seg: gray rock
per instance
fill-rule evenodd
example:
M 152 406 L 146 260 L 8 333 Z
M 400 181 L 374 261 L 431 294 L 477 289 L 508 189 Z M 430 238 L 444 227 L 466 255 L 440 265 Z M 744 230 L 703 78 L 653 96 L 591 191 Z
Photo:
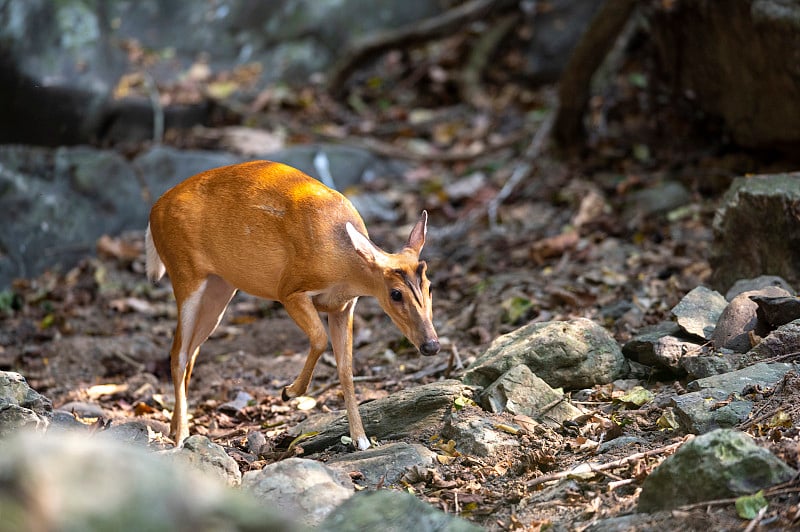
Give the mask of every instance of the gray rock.
M 61 435 L 57 437 L 22 437 L 5 441 L 0 456 L 0 506 L 3 510 L 1 529 L 6 530 L 129 530 L 174 531 L 217 530 L 243 531 L 296 530 L 303 528 L 279 516 L 272 501 L 256 501 L 249 496 L 138 447 L 92 438 Z
M 107 417 L 106 413 L 100 405 L 83 401 L 71 401 L 60 406 L 56 410 L 64 413 L 68 413 L 83 418 L 98 418 Z
M 718 388 L 728 394 L 733 393 L 741 393 L 744 388 L 751 385 L 772 386 L 780 380 L 789 371 L 793 370 L 793 365 L 785 363 L 767 363 L 761 362 L 736 371 L 708 377 L 689 382 L 685 388 L 690 391 Z
M 52 413 L 52 404 L 50 400 L 37 392 L 30 387 L 24 377 L 20 373 L 9 371 L 0 372 L 0 406 L 9 404 L 16 405 L 31 410 L 40 415 L 47 417 Z
M 625 360 L 617 343 L 605 329 L 590 320 L 581 318 L 572 320 L 530 324 L 495 339 L 486 351 L 471 364 L 464 376 L 464 382 L 485 387 L 489 386 L 508 370 L 519 365 L 526 365 L 534 373 L 552 387 L 562 387 L 566 389 L 579 389 L 610 382 L 621 376 L 625 370 Z
M 209 440 L 206 436 L 192 435 L 184 441 L 182 447 L 164 452 L 175 460 L 183 463 L 229 486 L 238 486 L 242 481 L 242 476 L 237 463 L 233 458 L 229 456 L 221 446 Z
M 39 432 L 43 432 L 47 429 L 52 413 L 52 406 L 49 400 L 29 387 L 24 377 L 18 373 L 9 371 L 0 373 L 0 439 L 7 438 L 22 430 Z
M 98 432 L 98 436 L 105 438 L 110 438 L 122 443 L 145 446 L 150 442 L 150 433 L 148 425 L 144 422 L 139 420 L 134 420 L 120 423 L 113 421 L 108 428 L 102 431 Z
M 153 140 L 154 110 L 146 90 L 118 98 L 112 92 L 124 74 L 140 70 L 122 44 L 134 41 L 153 53 L 147 71 L 155 87 L 174 87 L 187 79 L 190 67 L 204 61 L 212 74 L 227 73 L 250 64 L 259 66 L 252 84 L 242 83 L 231 99 L 239 97 L 249 100 L 267 87 L 290 82 L 308 82 L 309 77 L 326 69 L 341 53 L 347 42 L 373 32 L 413 23 L 441 12 L 444 7 L 430 1 L 386 1 L 377 10 L 363 0 L 303 0 L 290 2 L 205 4 L 187 0 L 170 0 L 156 4 L 110 0 L 99 4 L 72 1 L 62 2 L 11 0 L 0 13 L 0 39 L 4 44 L 4 61 L 0 68 L 0 76 L 6 81 L 0 88 L 3 101 L 12 102 L 0 131 L 0 143 L 81 144 Z M 205 97 L 194 103 L 181 102 L 163 107 L 165 128 L 186 128 L 208 122 L 215 107 Z M 203 31 L 176 32 L 175 27 L 201 27 Z
M 520 446 L 516 436 L 497 429 L 499 420 L 484 413 L 471 411 L 466 408 L 448 416 L 441 432 L 443 438 L 454 441 L 458 451 L 467 455 L 484 457 L 495 456 L 498 452 L 511 450 Z
M 717 292 L 702 286 L 698 286 L 689 292 L 671 311 L 677 323 L 686 333 L 709 341 L 721 314 L 727 305 L 725 298 Z
M 792 285 L 800 284 L 800 233 L 797 229 L 796 205 L 800 202 L 800 173 L 752 176 L 736 178 L 724 196 L 714 218 L 713 227 L 714 238 L 712 243 L 710 261 L 713 270 L 712 277 L 713 286 L 725 289 L 739 279 L 766 274 L 779 275 Z
M 512 414 L 523 414 L 543 423 L 553 426 L 560 426 L 564 421 L 574 419 L 583 412 L 568 402 L 563 393 L 553 389 L 543 380 L 538 377 L 525 365 L 518 365 L 510 369 L 503 374 L 480 394 L 480 402 L 488 411 L 498 413 L 506 411 Z
M 455 399 L 460 396 L 473 397 L 473 388 L 455 380 L 447 380 L 406 389 L 391 395 L 359 406 L 360 413 L 368 437 L 379 439 L 399 439 L 407 437 L 419 437 L 420 433 L 433 430 L 437 431 L 441 428 L 445 415 L 453 406 Z M 307 453 L 312 453 L 340 443 L 342 436 L 350 435 L 346 413 L 315 414 L 291 429 L 289 433 L 293 436 L 314 433 L 300 443 Z
M 750 296 L 767 296 L 774 297 L 786 295 L 790 295 L 785 289 L 774 286 L 769 286 L 762 289 L 742 292 L 733 298 L 721 314 L 713 332 L 711 336 L 711 341 L 716 348 L 726 348 L 738 353 L 745 353 L 751 349 L 750 332 L 761 337 L 769 332 L 769 324 L 759 320 L 757 314 L 758 305 L 752 300 Z
M 348 476 L 333 470 L 316 461 L 298 458 L 291 458 L 265 466 L 261 471 L 249 471 L 244 474 L 242 481 L 242 489 L 251 493 L 266 504 L 275 505 L 286 515 L 307 526 L 317 526 L 334 509 L 353 495 L 354 489 L 352 482 Z
M 671 399 L 671 405 L 682 431 L 693 434 L 702 434 L 720 428 L 732 428 L 746 420 L 753 407 L 752 401 L 744 400 L 725 390 L 711 388 L 676 396 Z
M 262 432 L 258 431 L 252 431 L 247 434 L 247 448 L 252 454 L 257 456 L 260 455 L 264 447 L 267 443 L 266 438 Z
M 750 279 L 738 279 L 725 294 L 726 300 L 731 301 L 739 294 L 747 291 L 758 290 L 769 287 L 775 287 L 782 288 L 791 294 L 795 294 L 794 288 L 781 277 L 772 275 L 763 275 Z
M 733 371 L 742 366 L 742 361 L 745 355 L 738 355 L 714 352 L 702 356 L 688 357 L 682 360 L 681 365 L 686 372 L 689 379 L 696 380 Z
M 16 146 L 0 146 L 0 215 L 4 229 L 0 234 L 0 248 L 6 252 L 0 256 L 0 286 L 5 286 L 14 277 L 28 277 L 38 275 L 48 268 L 67 268 L 94 251 L 97 238 L 105 233 L 115 234 L 132 229 L 140 229 L 147 217 L 148 207 L 141 199 L 141 189 L 129 164 L 118 154 L 86 147 L 49 149 Z
M 752 349 L 746 355 L 756 360 L 765 359 L 776 357 L 787 356 L 800 350 L 800 320 L 796 320 L 779 327 L 770 333 Z
M 49 424 L 49 420 L 29 409 L 13 404 L 0 405 L 0 439 L 5 439 L 21 431 L 30 431 L 43 433 L 47 428 Z
M 479 532 L 480 528 L 460 518 L 447 514 L 419 500 L 408 492 L 381 490 L 359 492 L 335 509 L 317 529 L 326 532 L 359 532 L 377 530 L 387 532 L 429 531 L 446 532 Z
M 727 429 L 719 429 L 695 438 L 681 446 L 675 454 L 665 459 L 644 481 L 638 504 L 638 511 L 645 512 L 671 509 L 686 504 L 751 494 L 759 490 L 792 479 L 797 472 L 766 450 L 756 445 L 748 435 L 738 431 Z
M 642 221 L 656 215 L 663 215 L 672 210 L 685 206 L 691 202 L 692 198 L 688 189 L 678 181 L 665 181 L 654 186 L 634 192 L 628 196 L 625 208 L 624 219 L 628 221 L 628 227 L 634 228 L 641 225 Z
M 792 321 L 800 319 L 800 298 L 794 296 L 786 295 L 772 296 L 759 294 L 751 297 L 752 301 L 757 304 L 758 308 L 757 313 L 758 318 L 773 327 L 784 325 Z
M 417 466 L 424 468 L 430 467 L 435 459 L 436 454 L 423 445 L 400 442 L 394 442 L 365 450 L 361 452 L 336 456 L 328 460 L 325 465 L 331 469 L 339 472 L 345 476 L 352 472 L 360 472 L 363 478 L 359 483 L 372 488 L 395 485 L 402 477 L 408 469 Z

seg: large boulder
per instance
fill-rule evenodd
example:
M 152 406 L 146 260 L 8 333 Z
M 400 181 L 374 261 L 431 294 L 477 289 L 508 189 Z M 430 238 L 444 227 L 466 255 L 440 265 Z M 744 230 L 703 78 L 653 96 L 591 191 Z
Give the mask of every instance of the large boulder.
M 658 2 L 650 4 L 650 28 L 656 47 L 661 71 L 669 84 L 682 94 L 690 95 L 693 105 L 710 115 L 721 117 L 737 144 L 756 148 L 796 150 L 800 143 L 800 83 L 800 63 L 795 55 L 786 51 L 800 49 L 800 4 L 784 0 L 738 0 L 730 2 L 709 2 L 705 0 L 686 0 L 679 2 Z
M 0 143 L 17 142 L 50 145 L 85 143 L 94 140 L 113 141 L 153 139 L 155 110 L 152 99 L 162 102 L 165 127 L 186 127 L 207 122 L 211 111 L 206 94 L 197 86 L 217 74 L 227 73 L 227 85 L 220 83 L 221 90 L 237 89 L 243 97 L 253 96 L 270 84 L 301 81 L 306 82 L 313 73 L 322 72 L 338 56 L 343 43 L 381 28 L 406 25 L 441 12 L 441 4 L 422 0 L 394 0 L 383 2 L 378 10 L 367 0 L 280 0 L 269 2 L 198 2 L 190 0 L 166 0 L 158 2 L 134 2 L 111 0 L 101 2 L 30 0 L 9 0 L 0 11 L 0 99 L 4 104 L 4 119 L 0 125 Z

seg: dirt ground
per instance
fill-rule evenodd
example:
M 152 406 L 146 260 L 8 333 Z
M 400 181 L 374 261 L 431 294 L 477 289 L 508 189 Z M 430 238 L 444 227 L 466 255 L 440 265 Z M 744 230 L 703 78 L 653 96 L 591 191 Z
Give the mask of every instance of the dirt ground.
M 483 221 L 471 225 L 448 219 L 436 205 L 420 205 L 431 210 L 429 241 L 422 255 L 428 260 L 434 293 L 435 321 L 444 346 L 440 355 L 424 359 L 401 336 L 374 301 L 362 298 L 357 307 L 355 373 L 359 401 L 381 398 L 403 388 L 455 376 L 497 336 L 531 320 L 551 320 L 582 316 L 601 321 L 623 342 L 642 326 L 662 320 L 681 296 L 708 277 L 706 257 L 714 201 L 697 195 L 688 215 L 670 223 L 665 216 L 632 230 L 608 230 L 626 225 L 610 189 L 572 178 L 564 167 L 526 186 L 501 209 L 504 230 L 492 232 Z M 0 368 L 22 372 L 32 386 L 59 406 L 80 412 L 84 403 L 99 403 L 107 414 L 103 419 L 87 419 L 96 431 L 121 420 L 140 419 L 166 434 L 172 400 L 167 357 L 176 315 L 168 280 L 154 287 L 144 279 L 141 232 L 98 242 L 99 258 L 88 258 L 72 271 L 17 282 L 0 321 Z M 592 414 L 558 429 L 525 428 L 525 419 L 506 418 L 524 429 L 516 435 L 521 446 L 513 452 L 482 458 L 466 455 L 441 440 L 422 441 L 444 457 L 434 471 L 409 473 L 402 489 L 411 489 L 423 500 L 493 530 L 582 529 L 599 519 L 633 513 L 642 480 L 685 437 L 659 428 L 659 400 L 637 409 L 613 401 L 625 390 L 609 385 L 581 393 L 579 404 Z M 279 391 L 297 375 L 307 350 L 306 340 L 280 305 L 241 294 L 235 298 L 216 333 L 202 348 L 191 385 L 190 402 L 194 432 L 205 434 L 228 449 L 245 471 L 302 451 L 302 444 L 288 450 L 287 429 L 314 413 L 344 409 L 331 354 L 325 354 L 317 369 L 310 394 L 314 401 L 282 403 Z M 717 501 L 652 517 L 651 526 L 660 529 L 741 529 L 749 523 L 737 517 L 732 501 Z M 795 483 L 775 491 L 763 521 L 765 530 L 797 524 L 799 486 Z M 797 467 L 797 431 L 793 426 L 780 432 L 752 433 L 791 465 Z M 563 227 L 578 215 L 591 194 L 599 194 L 605 205 L 575 236 L 564 238 Z M 756 410 L 797 404 L 796 386 L 788 385 L 773 394 L 767 391 L 756 400 Z M 388 248 L 401 245 L 408 228 L 371 224 L 372 239 Z M 245 435 L 251 430 L 262 430 L 273 450 L 258 458 L 248 454 Z M 568 476 L 564 473 L 580 463 L 608 464 L 621 462 L 598 473 Z M 659 398 L 675 393 L 681 382 L 644 382 Z M 220 407 L 242 390 L 251 396 L 248 406 L 238 412 Z M 613 439 L 635 435 L 637 443 L 613 446 Z M 608 452 L 596 453 L 600 442 L 611 442 Z M 171 444 L 161 434 L 156 440 Z

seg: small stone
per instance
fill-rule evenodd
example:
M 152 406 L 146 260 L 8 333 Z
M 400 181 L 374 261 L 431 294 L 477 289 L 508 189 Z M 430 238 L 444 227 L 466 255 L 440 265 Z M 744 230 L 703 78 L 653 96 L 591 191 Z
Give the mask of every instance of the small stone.
M 727 305 L 725 298 L 717 292 L 702 286 L 698 286 L 687 294 L 672 310 L 672 314 L 681 328 L 690 334 L 709 341 L 720 316 Z

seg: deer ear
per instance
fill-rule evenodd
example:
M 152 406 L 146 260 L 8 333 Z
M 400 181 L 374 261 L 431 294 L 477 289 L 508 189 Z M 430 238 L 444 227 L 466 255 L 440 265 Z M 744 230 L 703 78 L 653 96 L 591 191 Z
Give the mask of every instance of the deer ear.
M 384 261 L 384 253 L 378 248 L 365 236 L 357 230 L 355 228 L 350 222 L 346 222 L 346 230 L 352 244 L 357 253 L 368 262 L 378 265 L 383 265 Z
M 419 219 L 412 230 L 405 246 L 415 251 L 419 255 L 424 245 L 427 231 L 427 211 L 423 210 Z

